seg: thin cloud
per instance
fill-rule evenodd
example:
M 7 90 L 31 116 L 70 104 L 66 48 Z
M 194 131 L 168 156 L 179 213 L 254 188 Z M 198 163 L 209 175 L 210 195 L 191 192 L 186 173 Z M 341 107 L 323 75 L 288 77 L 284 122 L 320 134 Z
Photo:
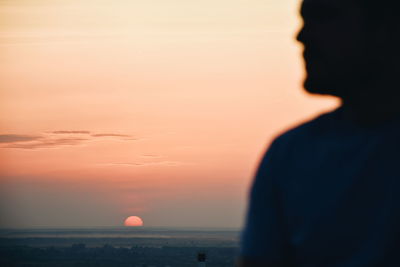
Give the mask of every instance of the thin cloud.
M 111 137 L 128 138 L 133 138 L 133 136 L 125 134 L 115 133 L 92 133 L 91 131 L 73 130 L 61 130 L 57 131 L 50 132 L 53 134 L 84 134 L 89 135 L 92 137 Z
M 93 134 L 90 136 L 95 137 L 123 137 L 130 138 L 133 136 L 129 135 L 122 134 L 106 133 L 102 133 L 98 134 Z
M 111 163 L 103 164 L 101 165 L 116 166 L 130 166 L 137 167 L 156 166 L 172 166 L 170 167 L 180 166 L 184 164 L 183 162 L 175 161 L 163 161 L 159 162 L 134 162 L 116 163 Z
M 40 135 L 32 135 L 10 134 L 6 134 L 0 135 L 0 144 L 4 144 L 0 148 L 34 149 L 47 148 L 53 148 L 65 146 L 74 146 L 83 144 L 90 141 L 97 140 L 101 140 L 102 137 L 107 137 L 116 138 L 120 140 L 126 141 L 139 140 L 130 135 L 117 133 L 99 133 L 97 134 L 90 131 L 82 130 L 59 130 L 57 131 L 47 132 Z
M 91 134 L 92 137 L 97 138 L 105 138 L 103 137 L 110 138 L 116 138 L 123 141 L 137 141 L 141 139 L 135 137 L 131 135 L 115 133 L 99 133 L 97 134 Z
M 89 134 L 92 132 L 88 131 L 54 131 L 51 133 L 56 134 Z
M 41 137 L 42 136 L 27 135 L 9 134 L 2 134 L 4 135 L 0 135 L 0 143 L 7 143 L 24 142 L 28 142 L 40 139 Z
M 89 140 L 85 138 L 61 138 L 59 139 L 49 140 L 45 140 L 45 139 L 37 141 L 25 143 L 16 143 L 5 146 L 5 148 L 12 148 L 29 149 L 48 148 L 52 148 L 62 146 L 72 146 L 81 144 L 83 142 Z

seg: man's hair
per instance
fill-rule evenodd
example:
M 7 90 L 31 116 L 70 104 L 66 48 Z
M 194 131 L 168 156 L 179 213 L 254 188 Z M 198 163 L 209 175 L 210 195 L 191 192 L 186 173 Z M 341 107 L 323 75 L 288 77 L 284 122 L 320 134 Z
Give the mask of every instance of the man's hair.
M 361 6 L 365 11 L 368 25 L 369 23 L 368 29 L 373 31 L 374 29 L 379 28 L 384 29 L 387 33 L 386 38 L 392 42 L 394 47 L 400 46 L 400 22 L 399 18 L 400 4 L 400 0 L 356 0 Z
M 356 0 L 360 4 L 364 10 L 365 8 L 366 14 L 370 17 L 368 18 L 377 22 L 379 21 L 386 20 L 396 24 L 400 24 L 398 18 L 400 6 L 400 0 Z
M 400 22 L 399 18 L 400 4 L 400 0 L 356 0 L 361 4 L 361 8 L 365 9 L 366 21 L 367 25 L 366 29 L 368 35 L 372 32 L 383 33 L 375 36 L 375 40 L 370 39 L 369 41 L 372 42 L 376 41 L 377 45 L 376 50 L 372 53 L 376 53 L 378 61 L 370 64 L 376 66 L 371 68 L 376 72 L 370 76 L 379 77 L 387 82 L 392 81 L 391 87 L 386 84 L 382 86 L 387 88 L 380 88 L 379 95 L 393 95 L 393 90 L 397 90 L 398 85 L 392 86 L 394 84 L 392 79 L 397 79 L 400 74 L 400 70 L 398 67 L 398 62 L 400 59 L 400 50 L 397 48 L 400 47 Z M 379 38 L 380 35 L 383 39 Z

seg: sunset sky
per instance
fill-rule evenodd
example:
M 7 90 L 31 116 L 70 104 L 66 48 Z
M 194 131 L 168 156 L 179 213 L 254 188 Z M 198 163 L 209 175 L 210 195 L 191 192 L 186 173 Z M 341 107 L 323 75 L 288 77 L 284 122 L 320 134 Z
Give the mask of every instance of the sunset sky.
M 141 216 L 146 226 L 200 227 L 240 227 L 243 223 L 248 191 L 258 160 L 273 137 L 292 126 L 336 105 L 336 99 L 312 97 L 302 91 L 303 67 L 301 57 L 301 46 L 294 40 L 301 23 L 298 14 L 300 0 L 0 0 L 0 227 L 68 227 L 121 226 L 129 215 Z

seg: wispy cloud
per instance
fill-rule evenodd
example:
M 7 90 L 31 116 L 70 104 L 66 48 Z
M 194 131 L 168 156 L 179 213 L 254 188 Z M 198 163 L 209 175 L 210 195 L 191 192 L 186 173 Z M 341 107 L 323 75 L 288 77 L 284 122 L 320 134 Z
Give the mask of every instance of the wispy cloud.
M 172 167 L 184 165 L 185 163 L 177 161 L 160 161 L 158 162 L 129 162 L 115 163 L 111 163 L 101 164 L 99 165 L 114 166 L 126 166 L 137 167 L 156 166 L 170 166 Z
M 37 140 L 43 137 L 39 136 L 33 135 L 28 135 L 10 134 L 3 134 L 1 135 L 0 136 L 0 143 L 6 143 L 23 142 L 27 142 Z
M 43 139 L 37 141 L 31 142 L 20 143 L 20 142 L 13 143 L 3 147 L 6 148 L 14 148 L 27 149 L 48 148 L 63 146 L 72 146 L 81 144 L 83 142 L 89 140 L 85 138 L 62 138 L 51 140 L 43 138 Z
M 89 135 L 93 137 L 113 137 L 130 138 L 134 138 L 132 137 L 134 136 L 125 134 L 117 133 L 94 133 L 90 131 L 82 130 L 61 130 L 57 131 L 50 132 L 53 134 L 69 134 L 67 135 L 76 134 L 84 134 Z
M 102 137 L 107 137 L 114 138 L 125 141 L 138 140 L 138 139 L 131 135 L 116 133 L 92 133 L 91 131 L 81 130 L 59 130 L 57 131 L 47 132 L 40 135 L 7 134 L 0 134 L 0 148 L 9 148 L 28 149 L 51 148 L 55 148 L 65 146 L 74 146 L 83 144 L 86 142 L 96 140 L 101 140 Z
M 132 136 L 130 135 L 119 134 L 111 133 L 101 133 L 99 134 L 91 134 L 92 137 L 121 137 L 132 138 Z
M 56 134 L 90 134 L 90 131 L 54 131 L 51 133 Z

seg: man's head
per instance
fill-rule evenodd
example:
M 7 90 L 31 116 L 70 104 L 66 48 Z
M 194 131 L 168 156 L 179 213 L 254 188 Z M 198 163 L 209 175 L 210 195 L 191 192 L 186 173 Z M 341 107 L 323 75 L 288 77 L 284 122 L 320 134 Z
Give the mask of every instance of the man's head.
M 304 25 L 297 38 L 304 46 L 304 56 L 307 74 L 304 86 L 307 91 L 314 94 L 324 94 L 337 96 L 343 99 L 354 99 L 361 96 L 377 94 L 389 92 L 374 92 L 382 85 L 383 80 L 387 82 L 400 74 L 398 66 L 400 57 L 398 44 L 399 24 L 397 17 L 400 0 L 384 0 L 380 1 L 366 0 L 304 0 L 300 11 L 304 21 Z

